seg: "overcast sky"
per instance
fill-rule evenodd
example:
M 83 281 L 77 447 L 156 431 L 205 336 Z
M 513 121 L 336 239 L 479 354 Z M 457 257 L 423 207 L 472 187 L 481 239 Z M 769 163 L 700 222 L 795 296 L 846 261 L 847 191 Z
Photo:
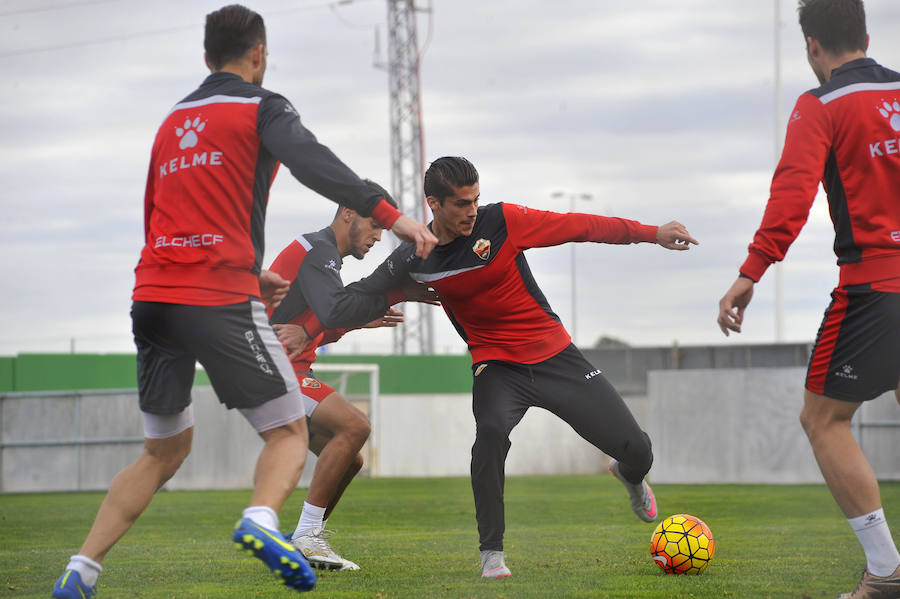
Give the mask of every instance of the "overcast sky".
M 590 194 L 594 199 L 576 203 L 578 211 L 629 217 L 652 225 L 680 219 L 702 244 L 688 252 L 669 252 L 653 245 L 576 245 L 577 341 L 587 347 L 604 334 L 638 345 L 768 342 L 775 340 L 774 268 L 758 286 L 741 335 L 724 338 L 715 323 L 718 300 L 732 282 L 763 211 L 776 156 L 776 114 L 789 115 L 797 95 L 815 86 L 796 19 L 796 0 L 780 0 L 782 97 L 775 109 L 775 0 L 433 0 L 432 12 L 418 15 L 420 45 L 426 46 L 421 73 L 426 161 L 444 155 L 466 155 L 481 171 L 482 203 L 504 201 L 567 212 L 569 200 L 551 198 L 554 192 Z M 99 352 L 132 352 L 129 312 L 135 266 L 142 243 L 142 201 L 150 149 L 156 130 L 169 109 L 203 80 L 202 34 L 205 15 L 224 2 L 157 0 L 10 0 L 0 3 L 0 253 L 0 355 L 71 350 Z M 388 74 L 372 66 L 386 51 L 386 1 L 262 0 L 248 4 L 266 18 L 270 54 L 265 86 L 291 99 L 306 125 L 357 173 L 390 186 Z M 827 206 L 822 193 L 783 267 L 784 341 L 812 341 L 837 278 Z M 266 266 L 294 236 L 328 225 L 334 206 L 282 171 L 273 187 L 268 210 Z M 534 275 L 565 324 L 572 324 L 569 246 L 527 251 Z M 890 67 L 900 68 L 900 1 L 868 0 L 869 55 Z M 333 351 L 390 352 L 391 335 L 378 330 L 350 333 Z M 458 353 L 466 350 L 441 311 L 435 309 L 435 346 L 439 351 Z M 365 275 L 390 251 L 388 236 L 363 263 L 350 258 L 343 268 L 345 283 Z M 380 34 L 382 55 L 376 55 L 376 29 Z

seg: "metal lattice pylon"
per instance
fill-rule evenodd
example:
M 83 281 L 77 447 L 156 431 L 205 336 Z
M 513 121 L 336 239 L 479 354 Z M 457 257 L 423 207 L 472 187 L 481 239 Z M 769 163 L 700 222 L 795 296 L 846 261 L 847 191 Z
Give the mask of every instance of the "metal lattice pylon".
M 413 0 L 388 0 L 388 61 L 390 104 L 392 193 L 402 212 L 411 218 L 424 222 L 431 220 L 423 197 L 423 179 L 424 147 L 422 135 L 419 71 L 420 54 L 416 31 L 416 8 Z M 403 308 L 405 322 L 393 330 L 393 353 L 433 353 L 432 314 L 428 305 L 409 301 Z

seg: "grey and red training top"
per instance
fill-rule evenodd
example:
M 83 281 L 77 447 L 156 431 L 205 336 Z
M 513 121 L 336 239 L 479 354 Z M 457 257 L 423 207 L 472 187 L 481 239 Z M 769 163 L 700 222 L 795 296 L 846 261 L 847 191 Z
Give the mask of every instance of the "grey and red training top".
M 840 270 L 840 286 L 870 283 L 875 290 L 900 291 L 900 74 L 885 68 L 867 57 L 849 62 L 834 70 L 828 83 L 800 96 L 791 115 L 782 156 L 773 178 L 769 200 L 762 221 L 749 248 L 749 254 L 739 272 L 757 282 L 769 265 L 782 259 L 806 221 L 821 180 L 827 193 L 830 213 L 835 229 L 834 250 Z
M 304 351 L 292 361 L 295 371 L 308 373 L 316 357 L 315 351 L 318 346 L 336 341 L 349 330 L 362 326 L 385 314 L 388 307 L 403 300 L 405 295 L 399 290 L 386 289 L 384 293 L 376 296 L 355 294 L 346 290 L 340 275 L 342 263 L 333 228 L 327 227 L 319 231 L 300 236 L 283 249 L 270 266 L 270 270 L 291 281 L 290 289 L 277 308 L 267 308 L 271 324 L 294 324 L 304 328 L 311 339 Z
M 388 229 L 400 213 L 363 181 L 302 125 L 296 109 L 283 97 L 228 73 L 214 73 L 170 111 L 159 129 L 152 150 L 144 203 L 145 244 L 137 267 L 133 300 L 200 305 L 222 305 L 240 302 L 259 294 L 258 276 L 264 253 L 264 222 L 269 189 L 280 163 L 284 164 L 301 183 L 329 199 L 375 219 Z

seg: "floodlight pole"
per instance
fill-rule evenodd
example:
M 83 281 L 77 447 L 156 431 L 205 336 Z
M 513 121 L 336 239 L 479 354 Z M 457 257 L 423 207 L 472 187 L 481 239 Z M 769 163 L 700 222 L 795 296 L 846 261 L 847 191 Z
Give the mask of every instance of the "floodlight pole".
M 416 29 L 416 12 L 423 9 L 416 8 L 414 0 L 388 0 L 388 62 L 390 105 L 392 194 L 402 212 L 414 220 L 427 223 L 428 215 L 423 192 L 424 143 L 422 134 L 420 84 L 420 53 Z M 422 303 L 408 302 L 404 304 L 405 322 L 393 330 L 393 352 L 401 354 L 413 353 L 428 354 L 434 353 L 431 307 Z
M 577 304 L 576 281 L 576 257 L 575 242 L 570 242 L 570 275 L 571 309 L 571 332 L 572 342 L 577 345 Z M 564 198 L 569 198 L 569 213 L 575 213 L 575 202 L 577 198 L 586 201 L 592 201 L 593 195 L 586 193 L 574 193 L 558 191 L 552 193 L 551 197 L 555 199 Z
M 781 108 L 781 92 L 782 78 L 780 57 L 781 53 L 781 19 L 780 0 L 774 0 L 775 19 L 774 34 L 774 89 L 775 135 L 775 159 L 776 169 L 781 156 L 783 141 L 783 118 Z M 775 342 L 782 342 L 784 335 L 784 324 L 783 261 L 778 261 L 775 265 Z

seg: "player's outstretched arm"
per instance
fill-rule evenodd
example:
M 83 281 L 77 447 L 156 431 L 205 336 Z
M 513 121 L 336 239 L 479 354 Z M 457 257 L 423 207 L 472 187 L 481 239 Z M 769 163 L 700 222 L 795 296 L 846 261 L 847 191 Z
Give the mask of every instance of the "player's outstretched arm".
M 719 313 L 717 322 L 724 334 L 728 336 L 730 331 L 740 333 L 743 320 L 744 311 L 752 299 L 754 285 L 754 281 L 745 277 L 738 277 L 737 279 L 719 302 Z
M 675 220 L 658 227 L 656 238 L 657 244 L 668 249 L 681 251 L 690 249 L 690 244 L 699 245 L 699 242 L 690 235 L 685 226 Z
M 423 259 L 427 258 L 430 253 L 437 243 L 437 239 L 427 227 L 426 225 L 411 219 L 404 215 L 400 215 L 391 227 L 391 231 L 404 241 L 412 242 L 416 244 L 416 254 Z

